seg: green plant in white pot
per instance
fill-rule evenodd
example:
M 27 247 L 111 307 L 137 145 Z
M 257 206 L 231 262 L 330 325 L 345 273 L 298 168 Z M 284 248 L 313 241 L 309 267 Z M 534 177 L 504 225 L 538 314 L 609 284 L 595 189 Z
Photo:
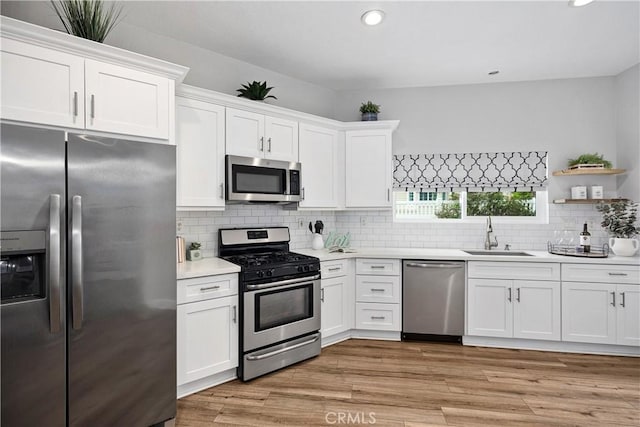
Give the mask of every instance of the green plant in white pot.
M 200 250 L 201 244 L 202 243 L 196 242 L 192 242 L 189 247 L 187 251 L 186 256 L 187 260 L 192 261 L 196 261 L 202 259 L 202 255 Z
M 612 236 L 609 240 L 609 245 L 614 254 L 621 256 L 633 256 L 637 251 L 640 243 L 634 237 L 640 233 L 640 228 L 636 227 L 638 204 L 627 200 L 625 201 L 613 202 L 610 204 L 604 204 L 596 206 L 597 210 L 602 213 L 603 220 L 600 225 Z

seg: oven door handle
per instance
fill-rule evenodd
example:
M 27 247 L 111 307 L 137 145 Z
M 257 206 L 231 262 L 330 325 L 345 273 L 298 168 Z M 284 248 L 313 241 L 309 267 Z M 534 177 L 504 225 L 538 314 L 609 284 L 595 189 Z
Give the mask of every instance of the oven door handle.
M 281 286 L 301 283 L 308 282 L 320 279 L 320 275 L 314 275 L 316 276 L 295 279 L 291 279 L 275 282 L 256 285 L 246 285 L 247 290 L 259 290 L 277 287 L 281 287 Z
M 320 335 L 316 334 L 312 339 L 284 348 L 267 353 L 255 356 L 247 356 L 247 360 L 253 361 L 258 360 L 262 360 L 282 353 L 302 347 L 311 344 L 315 342 L 319 339 Z

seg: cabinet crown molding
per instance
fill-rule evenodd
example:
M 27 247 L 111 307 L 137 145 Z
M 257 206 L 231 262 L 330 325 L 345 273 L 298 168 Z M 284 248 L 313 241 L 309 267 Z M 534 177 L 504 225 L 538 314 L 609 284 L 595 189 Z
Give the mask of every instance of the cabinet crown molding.
M 54 30 L 18 20 L 4 16 L 0 16 L 0 34 L 1 38 L 11 39 L 63 52 L 122 66 L 147 72 L 175 80 L 180 84 L 184 79 L 190 68 L 151 57 L 78 37 L 60 31 Z
M 257 101 L 253 101 L 211 90 L 183 84 L 176 87 L 176 95 L 178 96 L 216 104 L 227 107 L 235 108 L 246 111 L 294 120 L 304 123 L 313 124 L 337 130 L 347 131 L 358 130 L 371 130 L 388 129 L 392 131 L 396 130 L 399 124 L 399 120 L 366 121 L 352 122 L 344 122 L 298 111 Z

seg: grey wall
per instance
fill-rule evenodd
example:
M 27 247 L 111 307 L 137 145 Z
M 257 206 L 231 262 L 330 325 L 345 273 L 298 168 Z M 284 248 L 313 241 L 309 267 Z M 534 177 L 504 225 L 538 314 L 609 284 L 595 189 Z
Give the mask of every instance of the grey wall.
M 597 152 L 616 163 L 614 89 L 615 77 L 593 78 L 436 87 L 339 92 L 336 105 L 336 118 L 340 120 L 357 120 L 359 103 L 369 100 L 382 105 L 379 119 L 400 119 L 400 125 L 394 136 L 394 153 L 432 152 L 437 153 L 549 150 L 549 166 L 552 171 L 564 168 L 568 159 L 587 152 Z M 575 185 L 604 185 L 608 196 L 616 195 L 616 177 L 551 177 L 549 186 L 550 198 L 569 198 L 569 187 Z
M 269 85 L 275 87 L 273 93 L 279 100 L 268 100 L 271 104 L 332 118 L 335 99 L 334 91 L 210 51 L 173 39 L 155 34 L 121 22 L 104 41 L 107 44 L 189 67 L 191 68 L 184 83 L 233 95 L 237 94 L 236 89 L 245 82 L 255 80 L 268 81 Z M 63 26 L 48 2 L 36 1 L 2 1 L 0 5 L 0 14 L 53 29 L 63 30 Z
M 617 153 L 617 166 L 628 170 L 626 174 L 617 176 L 620 195 L 640 202 L 640 63 L 633 67 L 618 75 L 615 80 L 616 133 Z

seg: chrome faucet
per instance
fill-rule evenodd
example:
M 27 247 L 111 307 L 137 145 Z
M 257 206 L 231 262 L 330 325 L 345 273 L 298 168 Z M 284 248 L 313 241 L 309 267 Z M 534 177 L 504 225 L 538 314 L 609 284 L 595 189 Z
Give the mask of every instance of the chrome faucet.
M 490 250 L 493 248 L 498 246 L 498 244 L 497 237 L 493 236 L 493 241 L 491 241 L 491 236 L 493 232 L 492 224 L 490 215 L 489 217 L 488 215 L 487 220 L 486 237 L 484 247 L 485 250 Z

